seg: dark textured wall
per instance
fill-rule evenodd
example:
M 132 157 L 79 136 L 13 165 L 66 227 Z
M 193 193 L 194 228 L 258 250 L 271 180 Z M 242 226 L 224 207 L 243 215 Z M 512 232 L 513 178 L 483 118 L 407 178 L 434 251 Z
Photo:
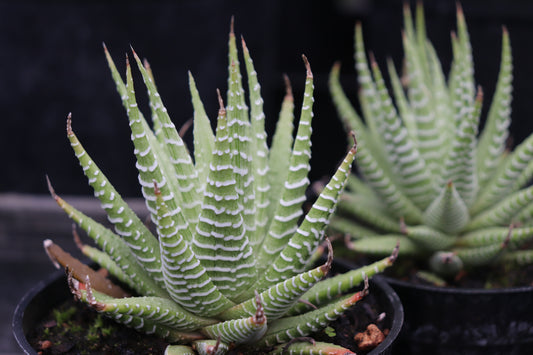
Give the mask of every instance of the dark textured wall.
M 296 94 L 296 102 L 300 105 L 305 73 L 301 58 L 303 52 L 309 57 L 316 79 L 316 100 L 313 142 L 312 180 L 331 173 L 347 147 L 344 134 L 332 107 L 327 89 L 327 75 L 335 59 L 343 62 L 343 83 L 354 99 L 356 88 L 352 57 L 353 24 L 360 19 L 363 23 L 367 47 L 373 50 L 382 65 L 386 56 L 392 56 L 399 66 L 401 55 L 401 0 L 273 1 L 241 1 L 191 0 L 187 1 L 95 1 L 91 2 L 73 1 L 0 1 L 0 147 L 3 163 L 0 172 L 0 191 L 46 193 L 45 173 L 49 175 L 59 194 L 90 194 L 90 190 L 69 146 L 65 133 L 65 119 L 68 112 L 73 113 L 73 127 L 88 151 L 120 191 L 127 196 L 138 196 L 139 192 L 126 116 L 109 74 L 102 50 L 102 41 L 108 46 L 120 70 L 124 70 L 123 58 L 130 45 L 151 63 L 160 92 L 175 123 L 179 126 L 192 116 L 187 80 L 187 69 L 193 73 L 210 117 L 214 119 L 217 107 L 215 89 L 226 90 L 227 40 L 230 18 L 234 14 L 236 34 L 244 36 L 254 59 L 263 89 L 269 132 L 274 126 L 283 94 L 282 72 L 290 75 Z M 517 142 L 523 140 L 533 126 L 530 122 L 532 111 L 529 95 L 533 88 L 533 71 L 529 63 L 533 60 L 530 39 L 533 35 L 533 5 L 526 1 L 497 1 L 467 0 L 462 2 L 471 34 L 478 83 L 484 87 L 487 99 L 491 97 L 499 63 L 501 27 L 505 23 L 510 30 L 515 60 L 515 83 L 512 133 Z M 450 49 L 449 34 L 455 23 L 455 1 L 426 1 L 428 32 L 443 60 L 443 67 L 449 68 Z M 145 94 L 138 78 L 138 93 Z

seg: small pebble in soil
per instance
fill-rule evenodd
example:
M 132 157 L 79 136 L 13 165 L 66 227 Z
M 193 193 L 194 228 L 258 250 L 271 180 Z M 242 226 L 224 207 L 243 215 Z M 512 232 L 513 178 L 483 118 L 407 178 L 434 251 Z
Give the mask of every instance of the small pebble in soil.
M 374 323 L 369 324 L 364 332 L 357 333 L 354 337 L 354 341 L 356 342 L 359 349 L 367 351 L 376 347 L 385 339 L 385 335 Z

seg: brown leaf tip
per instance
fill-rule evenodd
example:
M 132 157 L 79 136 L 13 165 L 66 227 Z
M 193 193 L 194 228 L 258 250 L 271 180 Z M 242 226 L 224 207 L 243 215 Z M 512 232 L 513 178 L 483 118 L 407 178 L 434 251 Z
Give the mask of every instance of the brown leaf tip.
M 479 85 L 477 88 L 476 101 L 480 103 L 483 101 L 483 90 L 481 86 Z
M 102 303 L 97 301 L 93 293 L 92 287 L 90 282 L 90 278 L 88 274 L 85 279 L 85 284 L 87 301 L 90 306 L 96 310 L 99 311 L 103 310 L 105 308 L 105 304 Z
M 69 136 L 73 134 L 72 125 L 72 114 L 70 111 L 67 116 L 66 127 L 68 137 Z
M 46 178 L 48 189 L 53 198 L 57 201 L 59 198 L 60 197 L 56 194 L 54 189 L 48 176 L 49 175 L 45 175 Z
M 368 276 L 365 275 L 364 280 L 364 287 L 362 291 L 360 291 L 360 292 L 363 297 L 369 294 L 369 281 Z
M 231 16 L 230 25 L 230 34 L 229 32 L 230 37 L 234 36 L 235 35 L 234 32 L 234 15 Z
M 398 239 L 396 245 L 393 250 L 390 256 L 389 257 L 389 261 L 392 265 L 397 259 L 399 254 L 400 244 L 400 239 Z
M 76 225 L 74 222 L 72 225 L 72 233 L 75 244 L 78 248 L 78 249 L 83 250 L 84 248 L 84 246 L 79 235 L 77 231 Z
M 219 103 L 219 115 L 222 116 L 226 114 L 226 112 L 223 100 L 219 89 L 217 87 L 216 92 L 217 90 L 217 96 Z
M 153 182 L 154 186 L 154 194 L 157 196 L 161 196 L 161 192 L 159 188 L 156 180 L 154 178 Z
M 264 308 L 262 304 L 261 298 L 256 289 L 255 291 L 256 311 L 256 312 L 253 318 L 255 324 L 262 324 L 266 322 L 266 317 L 264 312 Z
M 350 149 L 350 150 L 352 154 L 356 154 L 357 152 L 357 141 L 355 132 L 352 129 L 349 133 L 353 140 L 353 145 Z
M 139 60 L 139 58 L 136 52 L 131 44 L 130 45 L 130 50 L 131 50 L 133 55 L 136 60 Z
M 308 78 L 313 78 L 313 75 L 311 69 L 310 64 L 306 56 L 302 54 L 302 56 L 306 69 L 306 74 Z
M 458 0 L 456 3 L 456 9 L 457 16 L 460 21 L 463 21 L 464 19 L 464 14 L 462 6 L 460 2 Z
M 56 269 L 60 269 L 61 267 L 57 260 L 52 254 L 50 251 L 50 249 L 54 244 L 52 240 L 48 239 L 47 239 L 43 241 L 43 246 L 47 255 Z
M 283 77 L 285 85 L 285 92 L 286 90 L 285 99 L 288 100 L 293 100 L 293 96 L 291 83 L 288 75 L 287 74 L 283 74 Z
M 327 257 L 326 263 L 325 264 L 321 266 L 322 271 L 326 274 L 330 271 L 333 261 L 333 254 L 334 256 L 332 245 L 330 239 L 326 237 L 324 243 L 326 244 L 328 252 Z
M 241 34 L 241 41 L 242 47 L 244 52 L 249 52 L 248 47 L 247 49 L 246 43 L 243 36 Z
M 145 57 L 143 60 L 143 65 L 146 70 L 149 71 L 151 70 L 151 67 L 147 59 Z
M 65 271 L 67 275 L 67 283 L 71 292 L 76 300 L 81 300 L 82 296 L 80 289 L 80 282 L 74 278 L 73 274 L 71 269 L 67 266 L 65 269 Z
M 373 52 L 371 51 L 369 51 L 369 58 L 372 69 L 377 69 L 378 66 L 377 61 Z

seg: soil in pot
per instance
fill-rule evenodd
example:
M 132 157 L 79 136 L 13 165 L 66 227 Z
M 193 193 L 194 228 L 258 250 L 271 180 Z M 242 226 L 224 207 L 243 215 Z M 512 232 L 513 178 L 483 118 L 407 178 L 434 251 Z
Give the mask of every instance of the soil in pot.
M 39 354 L 131 354 L 163 354 L 167 343 L 157 337 L 141 334 L 132 329 L 121 326 L 86 306 L 76 301 L 72 298 L 68 299 L 56 308 L 51 310 L 46 316 L 27 337 L 30 344 Z

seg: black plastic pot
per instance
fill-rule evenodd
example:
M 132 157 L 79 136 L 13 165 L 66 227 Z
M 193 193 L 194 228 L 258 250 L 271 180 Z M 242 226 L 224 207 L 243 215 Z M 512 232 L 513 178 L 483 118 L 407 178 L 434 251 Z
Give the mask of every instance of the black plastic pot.
M 50 275 L 47 279 L 40 281 L 25 294 L 17 306 L 14 313 L 12 324 L 14 337 L 25 354 L 29 354 L 33 355 L 38 353 L 30 346 L 26 336 L 42 318 L 53 308 L 60 305 L 63 302 L 71 295 L 66 282 L 66 276 L 62 270 L 58 270 Z
M 447 354 L 485 354 L 502 354 L 508 355 L 533 354 L 533 287 L 501 289 L 469 289 L 447 288 L 418 285 L 386 277 L 387 282 L 391 285 L 401 299 L 405 313 L 404 327 L 395 346 L 395 354 Z
M 382 276 L 374 276 L 370 281 L 370 292 L 377 300 L 378 304 L 383 307 L 382 311 L 386 314 L 385 327 L 389 329 L 389 332 L 384 341 L 371 351 L 367 355 L 379 355 L 377 354 L 387 355 L 396 354 L 395 350 L 395 344 L 400 334 L 404 320 L 404 310 L 399 297 L 393 289 L 388 284 Z
M 13 332 L 16 339 L 22 350 L 27 354 L 36 355 L 37 353 L 30 345 L 26 337 L 37 322 L 44 317 L 49 310 L 59 305 L 71 296 L 67 286 L 66 277 L 62 271 L 55 272 L 47 279 L 40 282 L 31 289 L 22 299 L 16 308 L 13 320 Z M 392 345 L 400 333 L 403 321 L 403 309 L 398 297 L 391 287 L 382 279 L 375 277 L 370 282 L 370 292 L 377 298 L 380 305 L 382 305 L 387 316 L 386 326 L 391 330 L 388 335 L 382 343 L 367 355 L 392 354 Z

